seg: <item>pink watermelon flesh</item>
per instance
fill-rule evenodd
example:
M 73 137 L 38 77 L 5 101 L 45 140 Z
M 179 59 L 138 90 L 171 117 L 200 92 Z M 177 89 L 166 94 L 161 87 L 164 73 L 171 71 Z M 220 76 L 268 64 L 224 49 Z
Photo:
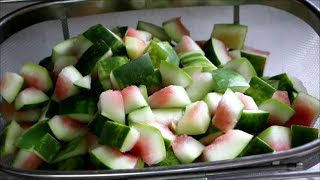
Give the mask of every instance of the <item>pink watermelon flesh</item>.
M 184 88 L 180 86 L 171 85 L 169 86 L 164 88 L 152 94 L 149 98 L 149 104 L 151 108 L 167 108 L 184 107 L 189 104 L 191 103 L 191 102 Z
M 276 151 L 283 151 L 287 150 L 291 148 L 291 137 L 290 128 L 279 126 L 273 125 L 275 126 L 271 126 L 263 131 L 262 133 L 258 135 L 258 137 L 268 144 L 270 147 Z
M 150 166 L 158 163 L 165 159 L 166 155 L 165 144 L 160 131 L 156 128 L 146 124 L 135 123 L 134 126 L 140 133 L 140 136 L 138 141 L 135 145 L 131 150 L 130 152 L 135 155 L 141 156 L 145 163 Z
M 124 41 L 128 55 L 129 58 L 133 60 L 141 56 L 144 52 L 147 47 L 148 47 L 148 43 L 140 39 L 135 37 L 125 36 L 124 39 Z
M 228 89 L 223 96 L 216 110 L 215 116 L 213 117 L 212 121 L 213 125 L 222 131 L 225 132 L 229 131 L 229 130 L 234 128 L 237 122 L 244 107 L 243 103 L 240 100 L 232 91 Z
M 244 105 L 244 109 L 247 110 L 258 110 L 258 107 L 255 102 L 253 98 L 244 94 L 239 92 L 235 92 L 235 93 Z
M 204 134 L 207 130 L 210 124 L 210 113 L 206 103 L 202 101 L 197 101 L 187 106 L 186 109 L 184 116 L 180 119 L 177 125 L 177 133 L 180 134 L 197 135 Z
M 79 92 L 78 88 L 73 85 L 73 83 L 81 78 L 81 74 L 71 75 L 70 71 L 71 67 L 70 69 L 71 66 L 69 66 L 65 68 L 59 73 L 56 83 L 56 86 L 54 92 L 55 98 L 59 101 L 63 100 L 76 94 Z
M 16 168 L 18 168 L 26 170 L 33 170 L 37 169 L 42 165 L 44 161 L 33 152 L 32 151 L 28 151 L 21 149 L 18 153 L 15 160 L 14 161 L 12 166 Z
M 125 110 L 124 103 L 122 95 L 120 91 L 107 90 L 102 93 L 101 93 L 99 101 L 100 101 L 101 114 L 106 117 L 112 120 L 122 124 L 125 124 Z
M 320 101 L 315 98 L 305 93 L 301 92 L 300 92 L 295 99 L 292 104 L 292 108 L 295 110 L 295 114 L 286 122 L 285 126 L 290 127 L 292 126 L 290 125 L 301 125 L 311 127 L 313 127 L 320 113 Z
M 202 50 L 197 43 L 188 36 L 183 36 L 180 42 L 179 42 L 175 48 L 177 54 L 181 54 L 192 51 L 198 51 L 203 52 Z
M 146 37 L 145 33 L 143 33 L 140 31 L 130 27 L 127 29 L 127 31 L 125 36 L 138 38 L 139 39 L 146 42 L 150 40 L 148 39 L 150 38 Z M 125 38 L 123 41 L 125 42 Z
M 240 130 L 229 130 L 227 133 L 220 136 L 213 141 L 210 145 L 206 146 L 206 147 L 203 152 L 202 157 L 204 161 L 214 161 L 221 160 L 232 159 L 236 158 L 247 145 L 253 137 L 254 136 Z
M 135 110 L 143 107 L 148 105 L 143 95 L 140 90 L 137 86 L 129 86 L 127 87 L 121 91 L 122 96 L 123 98 L 125 110 L 126 113 L 129 113 Z
M 286 91 L 278 91 L 280 90 L 276 91 L 273 95 L 272 98 L 277 99 L 285 103 L 290 106 L 291 105 L 290 100 L 288 94 L 288 92 Z
M 195 139 L 193 137 L 185 135 L 180 135 L 182 136 L 178 136 L 172 144 L 172 148 L 174 152 L 174 153 L 181 163 L 190 163 L 200 156 L 205 147 L 205 146 Z

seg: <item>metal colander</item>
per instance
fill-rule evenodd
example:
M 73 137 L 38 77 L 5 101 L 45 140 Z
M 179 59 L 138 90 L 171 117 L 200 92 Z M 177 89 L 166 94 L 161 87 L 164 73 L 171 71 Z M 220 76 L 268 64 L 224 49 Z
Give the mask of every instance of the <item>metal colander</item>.
M 306 0 L 281 0 L 277 1 L 267 0 L 215 0 L 199 1 L 191 0 L 171 1 L 133 0 L 129 1 L 103 0 L 84 1 L 80 0 L 58 1 L 41 3 L 24 8 L 0 19 L 0 78 L 6 71 L 19 72 L 21 65 L 28 62 L 37 63 L 42 59 L 51 55 L 52 48 L 64 39 L 78 35 L 93 25 L 101 23 L 110 28 L 121 25 L 136 26 L 138 20 L 148 21 L 160 25 L 164 21 L 173 17 L 181 16 L 183 22 L 191 32 L 191 37 L 196 40 L 205 40 L 209 39 L 214 23 L 231 23 L 239 21 L 249 27 L 245 45 L 251 47 L 271 52 L 267 64 L 265 74 L 270 76 L 286 72 L 301 80 L 311 95 L 320 98 L 320 37 L 320 14 L 318 9 Z M 200 178 L 216 177 L 221 178 L 244 177 L 249 174 L 263 177 L 260 171 L 268 172 L 283 172 L 291 170 L 301 170 L 311 167 L 319 162 L 320 139 L 319 139 L 301 147 L 278 153 L 246 157 L 233 160 L 220 161 L 207 163 L 198 163 L 183 165 L 175 167 L 166 167 L 148 168 L 140 170 L 132 170 L 66 171 L 62 172 L 40 171 L 29 171 L 17 170 L 10 167 L 10 158 L 0 158 L 0 170 L 10 174 L 28 177 L 67 177 L 72 178 L 76 177 L 128 178 L 155 177 L 162 178 Z M 5 122 L 0 116 L 0 129 L 4 128 Z M 314 127 L 320 129 L 320 123 L 319 118 Z

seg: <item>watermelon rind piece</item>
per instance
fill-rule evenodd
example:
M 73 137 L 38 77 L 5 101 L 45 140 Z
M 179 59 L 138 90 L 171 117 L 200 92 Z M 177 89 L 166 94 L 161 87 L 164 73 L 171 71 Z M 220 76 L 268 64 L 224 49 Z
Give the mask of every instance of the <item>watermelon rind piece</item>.
M 236 92 L 245 92 L 250 86 L 244 77 L 240 74 L 234 71 L 227 69 L 218 69 L 212 72 L 213 80 L 213 90 L 216 92 L 220 93 L 224 93 L 228 87 L 229 88 Z
M 100 144 L 109 146 L 115 148 L 119 149 L 122 152 L 126 152 L 132 149 L 138 140 L 140 135 L 138 131 L 135 128 L 131 127 L 118 123 L 110 121 L 106 121 L 104 125 L 103 129 L 100 135 L 100 141 L 99 139 Z
M 160 67 L 159 69 L 161 74 L 162 80 L 163 85 L 166 86 L 173 85 L 177 85 L 181 86 L 185 88 L 186 87 L 192 82 L 192 78 L 182 69 L 181 69 L 177 66 L 166 61 L 161 61 Z
M 273 149 L 278 152 L 279 151 L 284 151 L 289 149 L 292 147 L 291 142 L 292 137 L 291 133 L 290 128 L 281 126 L 273 125 L 266 129 L 258 135 L 259 138 L 265 142 Z
M 55 157 L 56 155 L 60 150 L 61 146 L 59 142 L 49 133 L 46 133 L 34 147 L 33 150 L 40 158 L 47 162 L 51 162 Z
M 17 140 L 21 135 L 23 133 L 23 129 L 20 126 L 16 121 L 11 121 L 0 134 L 0 155 L 6 155 L 15 154 L 16 148 L 15 144 Z
M 213 29 L 212 32 L 211 36 L 220 40 L 224 42 L 229 48 L 234 49 L 238 49 L 238 50 L 243 48 L 247 33 L 248 29 L 248 26 L 244 25 L 236 24 L 215 24 Z
M 253 98 L 257 105 L 259 105 L 264 101 L 270 99 L 276 91 L 277 90 L 260 78 L 255 76 L 253 76 L 249 84 L 250 86 L 244 93 L 247 95 L 251 96 Z
M 207 162 L 212 161 L 225 160 L 229 159 L 233 159 L 237 157 L 249 143 L 253 137 L 253 135 L 247 133 L 240 130 L 231 130 L 227 132 L 227 133 L 220 136 L 216 139 L 208 146 L 204 149 L 202 156 L 202 159 Z
M 243 150 L 238 156 L 239 157 L 255 155 L 262 154 L 271 153 L 275 152 L 270 146 L 258 137 L 255 137 L 254 139 L 250 141 L 250 142 Z
M 86 154 L 88 149 L 88 144 L 85 136 L 81 136 L 76 138 L 67 144 L 55 157 L 52 162 L 52 163 L 56 163 L 74 157 Z
M 190 33 L 188 29 L 183 25 L 181 21 L 181 17 L 177 17 L 170 19 L 164 22 L 163 23 L 162 25 L 164 30 L 169 37 L 174 41 L 178 43 L 179 42 L 180 42 L 183 35 L 190 35 Z
M 26 131 L 18 138 L 16 142 L 16 146 L 22 149 L 28 150 L 32 150 L 32 149 L 41 139 L 46 133 L 51 132 L 48 123 L 48 121 L 39 121 Z
M 211 117 L 209 111 L 208 107 L 206 103 L 202 101 L 198 101 L 193 103 L 186 106 L 186 109 L 184 114 L 182 118 L 178 121 L 177 128 L 177 134 L 182 135 L 180 134 L 195 135 L 204 134 L 207 130 L 209 126 Z

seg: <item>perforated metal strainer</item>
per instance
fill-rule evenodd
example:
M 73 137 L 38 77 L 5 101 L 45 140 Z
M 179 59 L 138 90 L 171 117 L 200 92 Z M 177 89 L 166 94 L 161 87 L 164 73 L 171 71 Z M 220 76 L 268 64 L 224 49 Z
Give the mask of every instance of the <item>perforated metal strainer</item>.
M 249 27 L 246 42 L 246 46 L 264 50 L 271 52 L 266 68 L 266 75 L 273 75 L 286 72 L 301 80 L 311 95 L 320 98 L 320 37 L 320 14 L 318 9 L 306 0 L 209 0 L 205 1 L 181 0 L 170 1 L 134 0 L 130 1 L 102 0 L 85 1 L 81 0 L 70 0 L 68 1 L 58 1 L 39 3 L 16 11 L 0 19 L 0 76 L 7 71 L 18 72 L 22 64 L 29 62 L 37 63 L 45 57 L 50 56 L 52 47 L 66 38 L 75 36 L 81 33 L 91 26 L 100 22 L 110 28 L 120 25 L 135 27 L 138 20 L 143 20 L 159 24 L 168 19 L 178 16 L 182 16 L 182 21 L 190 30 L 192 38 L 196 40 L 208 40 L 214 23 L 231 23 L 239 21 Z M 30 177 L 42 177 L 93 178 L 97 177 L 106 178 L 125 178 L 156 177 L 169 178 L 216 177 L 220 178 L 231 177 L 240 177 L 249 173 L 256 176 L 261 175 L 261 171 L 268 172 L 283 172 L 291 170 L 302 170 L 319 163 L 320 139 L 306 145 L 283 152 L 246 157 L 237 159 L 205 163 L 197 163 L 171 167 L 155 167 L 143 169 L 129 170 L 69 171 L 26 171 L 10 168 L 10 159 L 0 159 L 0 170 L 11 174 Z M 4 120 L 0 119 L 0 130 L 5 126 Z M 320 123 L 319 118 L 315 126 L 320 130 Z

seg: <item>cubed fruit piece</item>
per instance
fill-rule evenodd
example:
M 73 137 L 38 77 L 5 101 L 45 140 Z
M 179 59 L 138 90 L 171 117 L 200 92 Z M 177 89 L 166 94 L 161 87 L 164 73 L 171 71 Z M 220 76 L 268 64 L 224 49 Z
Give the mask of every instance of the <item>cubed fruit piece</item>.
M 136 154 L 142 157 L 143 161 L 150 166 L 154 164 L 156 164 L 162 161 L 166 158 L 166 150 L 163 138 L 161 132 L 156 128 L 152 126 L 146 124 L 138 123 L 134 123 L 133 127 L 137 129 L 140 133 L 140 137 L 138 141 L 134 147 L 131 151 L 133 154 Z
M 107 90 L 100 95 L 99 103 L 101 112 L 102 115 L 116 122 L 123 124 L 125 124 L 125 110 L 124 103 L 122 95 L 120 91 Z
M 273 94 L 272 98 L 277 99 L 290 106 L 291 105 L 288 93 L 287 91 L 282 91 L 278 90 Z
M 169 37 L 174 41 L 178 43 L 179 42 L 180 42 L 183 36 L 186 35 L 190 36 L 190 33 L 187 28 L 183 25 L 181 21 L 181 17 L 177 17 L 173 18 L 164 22 L 163 21 L 162 27 L 163 25 L 164 30 Z
M 87 129 L 85 124 L 66 116 L 61 116 L 57 115 L 48 121 L 48 125 L 49 125 L 51 130 L 57 139 L 58 139 L 62 141 L 71 141 L 77 137 L 82 135 L 86 133 Z
M 58 75 L 62 69 L 66 67 L 71 65 L 75 65 L 86 50 L 93 45 L 93 43 L 85 37 L 82 35 L 80 35 L 73 38 L 68 39 L 58 44 L 53 48 L 51 57 L 53 65 L 53 74 Z
M 161 74 L 162 80 L 162 82 L 164 86 L 175 85 L 181 86 L 185 88 L 186 87 L 192 82 L 192 78 L 182 69 L 181 69 L 177 66 L 166 61 L 161 61 L 160 67 L 159 69 Z
M 78 80 L 73 83 L 76 87 L 81 88 L 79 89 L 90 90 L 91 88 L 91 79 L 92 81 L 91 75 L 88 75 Z
M 175 46 L 175 50 L 177 54 L 182 54 L 188 52 L 195 51 L 200 52 L 204 54 L 203 50 L 199 47 L 197 43 L 189 36 L 184 35 L 179 43 Z
M 236 158 L 243 150 L 249 143 L 253 137 L 253 135 L 247 133 L 240 130 L 231 130 L 226 133 L 226 134 L 222 135 L 216 139 L 208 146 L 204 149 L 202 156 L 203 160 L 208 162 L 209 161 L 214 161 L 232 159 Z
M 183 68 L 182 68 L 185 72 L 191 76 L 195 73 L 198 73 L 203 72 L 203 67 L 201 66 L 188 66 Z
M 73 96 L 64 100 L 60 102 L 59 111 L 59 115 L 65 115 L 79 121 L 84 122 L 88 122 L 93 119 L 95 112 L 96 114 L 97 108 L 97 101 L 98 101 L 96 97 L 90 96 L 79 95 L 77 96 Z
M 172 142 L 175 140 L 176 136 L 176 135 L 172 133 L 170 129 L 165 125 L 158 122 L 151 122 L 147 123 L 147 124 L 152 126 L 158 129 L 161 133 L 164 140 L 164 142 L 167 150 L 170 146 L 171 147 Z
M 24 79 L 27 87 L 33 87 L 40 90 L 44 92 L 47 92 L 52 89 L 53 84 L 50 76 L 48 70 L 41 66 L 36 64 L 24 64 L 21 69 L 20 72 L 21 75 Z
M 21 135 L 23 133 L 23 129 L 20 126 L 16 121 L 11 121 L 1 133 L 0 136 L 0 155 L 6 155 L 15 154 L 16 150 L 16 148 L 15 144 L 17 140 Z
M 235 93 L 244 105 L 244 109 L 247 110 L 258 110 L 258 107 L 255 102 L 253 98 L 244 94 L 239 92 L 235 92 Z
M 259 110 L 243 110 L 241 114 L 240 118 L 237 123 L 235 127 L 235 129 L 238 129 L 246 132 L 252 134 L 259 133 L 263 131 L 266 127 L 266 126 L 270 113 L 265 111 Z
M 105 169 L 134 169 L 136 164 L 137 164 L 138 159 L 137 157 L 130 154 L 125 154 L 114 148 L 113 148 L 106 146 L 99 146 L 91 151 L 90 154 L 91 160 L 98 168 Z
M 273 94 L 275 93 L 276 89 L 260 78 L 255 76 L 255 77 L 252 78 L 249 84 L 250 86 L 245 92 L 245 94 L 250 96 L 253 98 L 257 105 L 259 105 L 264 101 L 268 99 L 272 98 Z
M 256 155 L 260 154 L 273 153 L 274 151 L 270 146 L 258 137 L 255 137 L 243 150 L 238 156 L 239 157 L 247 156 Z
M 99 80 L 101 84 L 105 90 L 111 89 L 111 86 L 110 75 L 113 70 L 129 62 L 129 59 L 125 56 L 115 56 L 110 58 L 104 59 L 102 59 L 97 62 L 97 68 Z
M 137 28 L 137 30 L 141 30 L 146 31 L 152 34 L 152 36 L 157 38 L 162 41 L 169 41 L 170 43 L 171 39 L 170 38 L 166 33 L 163 28 L 154 24 L 147 22 L 142 21 L 138 21 Z
M 228 89 L 227 89 L 219 103 L 214 117 L 212 118 L 212 122 L 214 126 L 221 130 L 221 131 L 226 132 L 234 128 L 237 123 L 239 118 L 241 117 L 241 113 L 244 108 L 244 106 L 240 99 L 234 94 L 232 90 Z
M 313 141 L 314 140 L 318 139 L 319 130 L 315 128 L 308 127 L 299 125 L 292 125 L 291 127 L 292 143 L 292 147 L 296 147 L 301 146 L 308 143 Z
M 216 92 L 220 93 L 224 93 L 225 92 L 227 88 L 229 88 L 234 91 L 243 92 L 245 92 L 250 86 L 244 77 L 240 74 L 234 71 L 227 69 L 217 69 L 212 72 L 213 80 L 213 90 Z
M 194 51 L 196 52 L 192 51 L 191 52 L 187 52 L 179 55 L 180 61 L 183 67 L 194 67 L 192 66 L 198 67 L 202 67 L 202 69 L 200 72 L 204 71 L 205 72 L 212 72 L 212 71 L 217 69 L 217 68 L 202 52 Z
M 153 165 L 156 166 L 171 166 L 180 165 L 181 163 L 176 156 L 173 151 L 172 148 L 168 148 L 170 149 L 167 149 L 166 156 L 166 158 L 162 161 L 160 163 Z
M 206 42 L 204 49 L 204 51 L 209 60 L 216 66 L 223 66 L 228 62 L 232 59 L 231 58 L 228 54 L 227 52 L 227 48 L 223 42 L 217 39 L 213 38 L 210 39 L 210 40 Z
M 31 150 L 41 139 L 46 133 L 50 132 L 50 129 L 48 125 L 47 121 L 39 121 L 39 122 L 35 124 L 30 128 L 27 130 L 17 139 L 16 146 L 22 149 Z
M 176 138 L 172 145 L 172 150 L 173 148 L 174 153 L 181 163 L 190 163 L 200 156 L 205 147 L 205 146 L 195 139 L 190 136 L 185 135 L 181 135 Z
M 120 67 L 112 71 L 112 75 L 114 76 L 114 79 L 120 89 L 122 89 L 130 85 L 136 85 L 143 84 L 147 85 L 147 81 L 146 78 L 154 73 L 154 68 L 150 57 L 149 54 L 145 54 L 135 60 L 123 65 Z M 111 80 L 112 82 L 112 79 L 110 75 Z
M 234 49 L 241 49 L 243 48 L 246 37 L 247 32 L 248 30 L 248 26 L 236 24 L 215 24 L 212 32 L 211 36 L 220 40 L 224 42 L 229 48 Z
M 103 129 L 105 122 L 110 120 L 111 119 L 107 118 L 99 113 L 97 113 L 93 119 L 89 122 L 88 127 L 91 131 L 92 132 L 97 136 L 101 136 L 100 135 Z
M 156 92 L 150 96 L 149 97 L 149 104 L 151 108 L 175 108 L 184 107 L 192 102 L 190 100 L 188 96 L 188 95 L 183 87 L 174 85 L 170 85 L 170 86 L 164 88 Z
M 141 30 L 137 30 L 133 28 L 129 27 L 127 30 L 126 34 L 124 35 L 127 37 L 134 37 L 139 39 L 145 42 L 147 42 L 151 40 L 152 38 L 152 34 L 146 31 Z M 124 41 L 125 43 L 125 40 Z
M 178 121 L 177 128 L 177 134 L 181 134 L 196 135 L 204 134 L 207 130 L 209 126 L 210 122 L 210 115 L 208 107 L 206 103 L 202 101 L 198 101 L 193 103 L 186 106 L 186 109 L 185 113 L 182 118 Z
M 299 92 L 295 99 L 292 103 L 291 107 L 295 110 L 295 114 L 287 121 L 285 125 L 289 127 L 292 125 L 301 125 L 311 127 L 313 127 L 320 113 L 320 101 L 314 97 L 302 92 Z
M 59 142 L 49 133 L 46 133 L 34 147 L 33 150 L 40 158 L 46 162 L 52 162 L 56 155 L 60 150 L 61 146 Z
M 153 113 L 150 107 L 148 106 L 138 109 L 135 110 L 129 113 L 127 118 L 128 120 L 128 124 L 130 125 L 135 122 L 143 123 L 152 122 L 155 120 Z
M 211 117 L 212 115 L 213 117 L 216 112 L 216 110 L 220 101 L 221 100 L 223 95 L 219 93 L 214 92 L 210 92 L 212 93 L 209 93 L 205 96 L 203 100 L 207 105 L 209 109 Z
M 192 76 L 192 82 L 186 87 L 186 91 L 191 101 L 193 102 L 201 100 L 210 92 L 213 91 L 214 87 L 214 80 L 212 74 L 208 72 L 201 72 L 199 73 L 194 73 Z
M 21 89 L 24 83 L 24 78 L 19 75 L 15 73 L 10 72 L 6 72 L 0 81 L 0 94 L 5 100 L 7 102 L 10 104 L 15 100 Z
M 102 25 L 100 24 L 98 24 L 91 27 L 86 31 L 83 34 L 84 38 L 85 37 L 92 42 L 95 43 L 98 41 L 103 40 L 106 42 L 109 47 L 111 47 L 112 53 L 115 55 L 124 55 L 126 51 L 125 48 L 125 46 L 121 38 L 114 33 L 110 30 L 106 28 Z
M 167 42 L 158 42 L 154 40 L 152 41 L 151 41 L 146 51 L 150 56 L 152 60 L 154 67 L 157 68 L 160 66 L 161 61 L 163 61 L 163 60 L 171 63 L 177 66 L 179 66 L 179 62 L 180 62 L 179 58 L 172 46 Z
M 141 108 L 145 106 L 148 106 L 148 104 L 143 96 L 143 95 L 140 90 L 137 86 L 129 86 L 127 87 L 121 91 L 122 97 L 123 97 L 125 112 L 127 114 L 137 109 Z
M 105 59 L 112 56 L 112 52 L 110 48 L 104 40 L 100 40 L 96 42 L 81 56 L 81 57 L 75 66 L 80 73 L 85 76 L 86 75 L 93 73 L 94 70 L 96 66 L 96 63 L 101 59 Z
M 18 110 L 26 110 L 28 109 L 40 107 L 47 103 L 49 100 L 48 96 L 41 91 L 37 89 L 30 87 L 32 88 L 27 88 L 21 91 L 16 98 L 15 103 L 15 109 Z
M 162 109 L 152 109 L 152 112 L 154 116 L 155 121 L 159 122 L 160 123 L 168 126 L 172 123 L 176 124 L 182 117 L 184 113 L 184 109 L 182 108 L 166 108 Z
M 36 155 L 33 151 L 29 151 L 24 149 L 20 149 L 13 162 L 12 167 L 27 170 L 34 170 L 39 168 L 44 162 L 41 158 Z
M 254 68 L 256 72 L 259 77 L 263 76 L 265 68 L 266 60 L 267 62 L 268 55 L 266 55 L 262 53 L 256 51 L 250 50 L 241 50 L 241 57 L 247 58 Z
M 62 161 L 58 163 L 58 165 L 57 169 L 60 171 L 66 171 L 77 170 L 81 170 L 85 169 L 85 160 L 80 156 L 76 156 L 78 157 L 73 157 Z
M 82 78 L 84 78 L 83 77 L 77 69 L 73 66 L 68 66 L 64 68 L 63 68 L 59 74 L 56 82 L 56 86 L 54 91 L 54 95 L 56 100 L 60 101 L 77 94 L 79 93 L 79 89 L 75 86 L 72 84 L 76 81 Z
M 284 151 L 289 149 L 292 147 L 291 144 L 291 135 L 290 128 L 279 126 L 273 125 L 275 126 L 271 126 L 258 135 L 259 138 L 265 142 L 273 149 L 276 151 Z
M 148 45 L 148 43 L 136 37 L 125 36 L 124 39 L 125 44 L 128 56 L 131 60 L 134 60 L 141 56 L 144 52 Z
M 100 135 L 100 141 L 99 141 L 102 145 L 106 145 L 115 148 L 119 149 L 122 152 L 126 152 L 132 149 L 139 139 L 140 135 L 140 134 L 135 128 L 127 126 L 122 124 L 109 121 L 106 121 L 104 125 L 103 129 Z
M 279 81 L 278 90 L 287 91 L 290 99 L 292 102 L 295 98 L 294 93 L 302 92 L 307 93 L 307 89 L 304 86 L 302 82 L 302 81 L 295 77 L 286 73 L 284 73 L 268 78 L 271 80 L 277 80 Z
M 88 143 L 86 137 L 87 136 L 81 136 L 76 138 L 67 144 L 64 149 L 61 150 L 55 157 L 53 161 L 53 163 L 56 163 L 70 158 L 86 154 L 88 149 Z
M 293 109 L 289 106 L 281 101 L 280 101 L 276 99 L 270 99 L 265 101 L 259 105 L 259 109 L 269 112 L 270 114 L 267 124 L 270 125 L 284 125 L 295 113 L 294 109 Z
M 254 68 L 250 62 L 245 58 L 239 58 L 228 62 L 224 67 L 225 68 L 232 70 L 239 73 L 240 74 L 245 78 L 247 82 L 250 82 L 251 78 L 255 76 L 257 76 L 256 72 Z

